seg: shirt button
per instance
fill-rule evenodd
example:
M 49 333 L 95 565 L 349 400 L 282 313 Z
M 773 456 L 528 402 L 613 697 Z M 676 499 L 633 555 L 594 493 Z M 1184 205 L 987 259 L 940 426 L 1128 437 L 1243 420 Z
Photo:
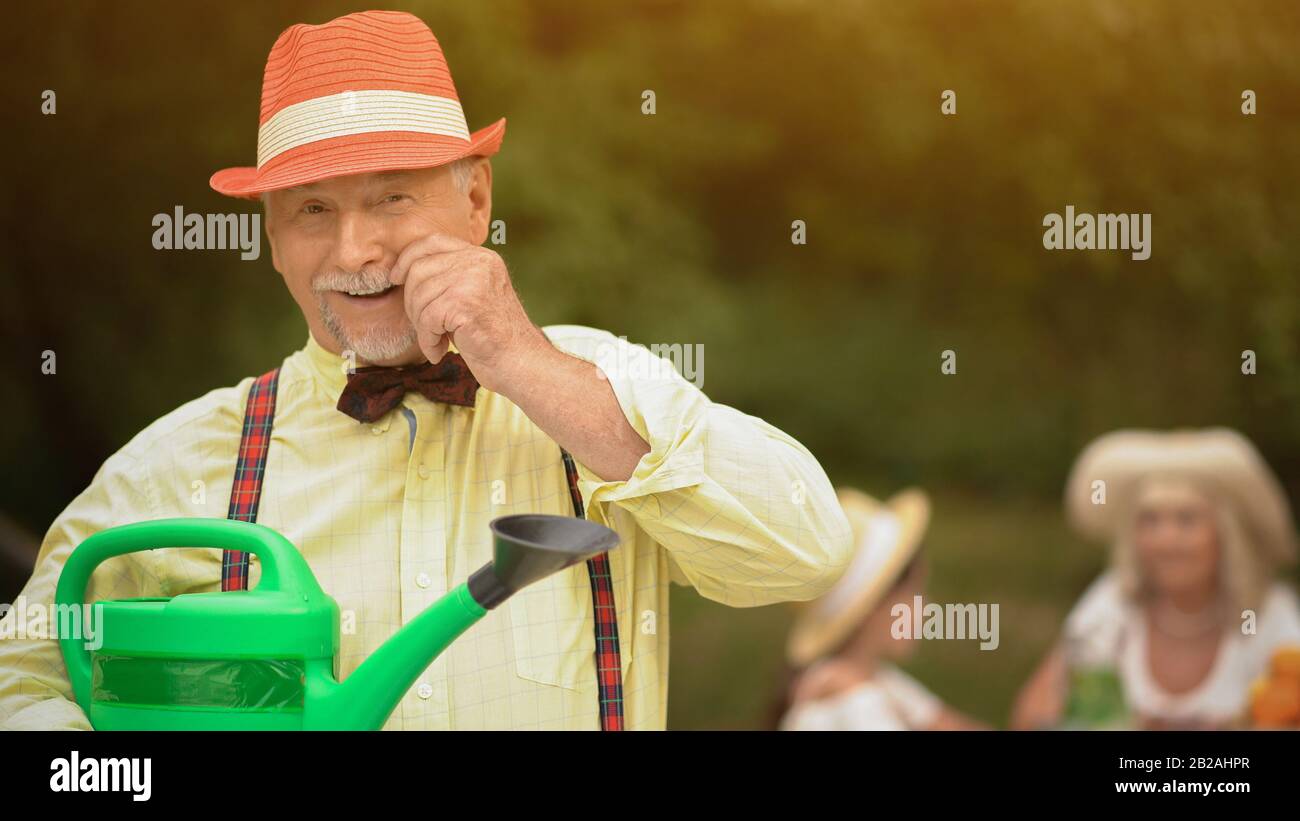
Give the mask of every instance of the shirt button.
M 428 467 L 423 464 L 419 466 L 417 473 L 421 479 L 428 478 L 431 472 Z
M 417 694 L 419 698 L 427 700 L 433 695 L 433 687 L 427 683 L 421 683 L 417 689 Z
M 426 573 L 421 572 L 416 577 L 416 584 L 421 588 L 428 588 L 431 583 L 431 577 Z
M 383 433 L 383 429 L 379 426 L 373 426 L 371 429 L 373 435 L 380 435 Z

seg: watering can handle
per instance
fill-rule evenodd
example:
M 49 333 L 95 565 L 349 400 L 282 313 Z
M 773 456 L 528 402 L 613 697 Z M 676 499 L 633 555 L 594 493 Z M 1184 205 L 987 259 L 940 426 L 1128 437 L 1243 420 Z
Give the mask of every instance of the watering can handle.
M 163 547 L 202 548 L 225 548 L 255 554 L 262 564 L 258 591 L 280 591 L 291 595 L 317 593 L 319 589 L 305 561 L 293 544 L 275 530 L 258 524 L 233 520 L 198 518 L 174 518 L 148 521 L 106 529 L 91 536 L 75 548 L 67 560 L 57 583 L 55 601 L 57 606 L 82 606 L 92 572 L 103 562 L 112 557 Z M 77 699 L 84 707 L 88 706 L 91 667 L 86 642 L 80 637 L 60 636 L 60 644 Z

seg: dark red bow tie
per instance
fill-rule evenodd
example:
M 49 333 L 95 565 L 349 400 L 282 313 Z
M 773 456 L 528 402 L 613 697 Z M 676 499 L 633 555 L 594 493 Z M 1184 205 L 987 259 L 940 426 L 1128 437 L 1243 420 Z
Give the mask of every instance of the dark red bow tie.
M 338 410 L 361 422 L 370 423 L 380 418 L 399 405 L 407 392 L 418 392 L 431 400 L 473 408 L 479 384 L 460 355 L 449 352 L 438 362 L 405 367 L 361 367 L 348 375 L 346 388 L 342 391 L 337 406 Z

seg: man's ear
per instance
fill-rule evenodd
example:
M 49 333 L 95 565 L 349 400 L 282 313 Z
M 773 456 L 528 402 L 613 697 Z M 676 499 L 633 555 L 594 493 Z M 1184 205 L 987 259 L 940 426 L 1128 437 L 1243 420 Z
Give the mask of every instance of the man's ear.
M 492 191 L 492 170 L 489 158 L 481 158 L 473 167 L 468 194 L 470 206 L 469 220 L 472 243 L 481 246 L 487 239 L 491 221 Z

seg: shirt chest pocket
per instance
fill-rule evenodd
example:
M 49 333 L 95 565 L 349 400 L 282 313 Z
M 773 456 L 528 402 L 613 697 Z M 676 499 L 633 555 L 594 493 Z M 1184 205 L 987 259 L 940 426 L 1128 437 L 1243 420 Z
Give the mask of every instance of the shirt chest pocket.
M 594 623 L 590 584 L 586 564 L 581 563 L 526 587 L 508 600 L 517 675 L 541 684 L 574 689 L 594 688 L 596 683 Z

